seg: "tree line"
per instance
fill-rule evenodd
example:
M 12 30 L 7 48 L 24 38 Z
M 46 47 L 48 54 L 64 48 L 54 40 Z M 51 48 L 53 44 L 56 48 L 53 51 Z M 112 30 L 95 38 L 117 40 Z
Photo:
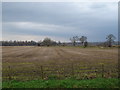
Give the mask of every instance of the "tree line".
M 54 41 L 49 38 L 44 38 L 44 40 L 43 41 L 39 41 L 37 42 L 32 40 L 30 41 L 10 41 L 12 40 L 8 41 L 0 41 L 0 44 L 3 46 L 62 46 L 71 45 L 72 44 L 74 46 L 78 46 L 78 42 L 80 46 L 81 44 L 84 48 L 88 46 L 88 44 L 87 37 L 85 36 L 80 36 L 82 37 L 76 36 L 74 36 L 70 38 L 71 43 L 63 43 L 59 41 L 58 42 Z M 115 39 L 117 38 L 112 34 L 110 34 L 106 36 L 106 41 L 102 43 L 98 44 L 101 46 L 110 47 L 112 47 L 113 44 Z
M 11 41 L 13 40 L 7 41 L 0 41 L 0 45 L 3 46 L 50 46 L 63 45 L 64 43 L 59 42 L 61 41 L 58 42 L 54 41 L 49 38 L 45 38 L 43 41 L 39 41 L 37 42 L 32 40 L 30 41 Z
M 1 41 L 0 43 L 2 43 L 2 46 L 36 46 L 37 44 L 37 42 L 33 41 L 15 41 L 9 40 L 11 41 Z

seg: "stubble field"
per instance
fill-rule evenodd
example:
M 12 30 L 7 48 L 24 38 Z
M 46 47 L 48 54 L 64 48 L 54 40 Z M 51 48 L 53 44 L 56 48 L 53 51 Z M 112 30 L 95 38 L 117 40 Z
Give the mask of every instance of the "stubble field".
M 52 78 L 57 76 L 59 79 L 65 77 L 69 77 L 73 76 L 81 78 L 82 77 L 94 77 L 96 76 L 96 71 L 97 72 L 99 73 L 97 75 L 100 76 L 103 74 L 104 77 L 117 77 L 117 74 L 115 73 L 117 69 L 118 57 L 118 49 L 116 48 L 106 48 L 90 47 L 86 48 L 78 47 L 47 47 L 27 46 L 8 46 L 6 47 L 2 47 L 2 56 L 3 76 L 3 80 L 29 80 L 43 79 Z M 104 71 L 108 74 L 106 74 L 103 72 L 101 71 Z M 91 76 L 86 76 L 86 75 L 90 75 Z

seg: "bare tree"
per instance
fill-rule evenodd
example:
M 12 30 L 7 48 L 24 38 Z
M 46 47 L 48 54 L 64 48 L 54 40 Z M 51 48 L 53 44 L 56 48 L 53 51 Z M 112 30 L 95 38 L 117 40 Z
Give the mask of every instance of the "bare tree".
M 76 46 L 76 42 L 78 41 L 78 36 L 75 36 L 71 38 L 70 39 L 73 44 L 73 46 Z
M 114 43 L 114 40 L 117 38 L 112 34 L 110 34 L 106 37 L 107 41 L 108 47 L 112 47 L 112 43 Z
M 80 36 L 82 37 L 78 39 L 81 41 L 81 42 L 83 46 L 85 41 L 86 42 L 87 41 L 87 37 L 85 36 Z

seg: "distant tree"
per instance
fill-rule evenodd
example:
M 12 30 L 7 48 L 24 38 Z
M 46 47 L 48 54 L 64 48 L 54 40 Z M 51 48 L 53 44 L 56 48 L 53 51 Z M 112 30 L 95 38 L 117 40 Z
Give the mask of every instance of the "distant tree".
M 86 40 L 84 43 L 84 48 L 88 46 L 88 42 Z
M 78 39 L 81 41 L 81 42 L 83 46 L 86 41 L 87 43 L 87 37 L 85 36 L 80 36 L 82 37 Z
M 107 43 L 108 47 L 112 47 L 112 43 L 114 43 L 114 41 L 116 38 L 113 34 L 109 34 L 106 38 L 107 39 Z
M 70 38 L 70 40 L 73 44 L 73 46 L 76 46 L 76 42 L 78 41 L 78 36 L 73 36 L 75 37 Z
M 43 41 L 42 44 L 46 46 L 50 46 L 52 41 L 51 39 L 46 37 Z
M 59 47 L 61 44 L 61 42 L 59 40 L 58 43 Z
M 57 43 L 49 38 L 45 38 L 42 42 L 41 44 L 45 46 L 53 46 L 57 45 Z

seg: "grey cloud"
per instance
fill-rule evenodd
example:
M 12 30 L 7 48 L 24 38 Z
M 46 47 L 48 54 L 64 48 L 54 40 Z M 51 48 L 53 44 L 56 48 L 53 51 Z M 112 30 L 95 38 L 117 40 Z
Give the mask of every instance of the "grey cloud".
M 92 40 L 92 38 L 96 38 L 98 36 L 98 39 L 95 40 L 104 40 L 104 38 L 101 38 L 104 35 L 111 33 L 115 34 L 117 37 L 117 30 L 118 32 L 117 23 L 117 3 L 27 3 L 29 2 L 25 3 L 25 2 L 23 3 L 3 3 L 2 10 L 3 8 L 3 22 L 28 22 L 39 23 L 62 26 L 67 27 L 72 27 L 75 29 L 69 29 L 71 30 L 58 28 L 55 31 L 51 32 L 49 32 L 41 29 L 37 30 L 29 29 L 21 29 L 17 27 L 7 26 L 3 26 L 3 28 L 5 28 L 3 32 L 4 34 L 9 32 L 10 33 L 14 32 L 20 34 L 20 33 L 24 34 L 44 35 L 59 36 L 63 37 L 68 38 L 73 35 L 81 35 L 83 34 L 89 36 L 87 37 L 91 37 L 90 40 Z M 51 31 L 53 29 L 49 30 Z M 101 33 L 102 36 L 100 36 Z

